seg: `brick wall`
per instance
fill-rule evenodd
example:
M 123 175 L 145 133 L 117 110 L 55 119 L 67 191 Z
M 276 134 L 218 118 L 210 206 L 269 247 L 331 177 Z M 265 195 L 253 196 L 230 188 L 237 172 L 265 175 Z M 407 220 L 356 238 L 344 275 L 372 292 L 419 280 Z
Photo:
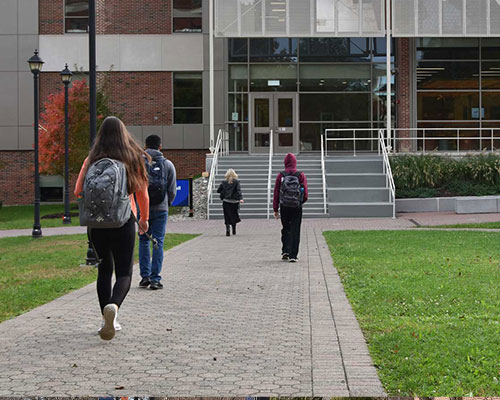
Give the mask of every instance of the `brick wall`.
M 0 151 L 0 199 L 4 205 L 28 205 L 34 203 L 34 152 L 30 150 L 24 151 Z M 70 201 L 76 201 L 73 191 L 76 183 L 77 174 L 70 174 Z
M 171 8 L 171 0 L 96 0 L 96 30 L 97 34 L 170 34 L 172 29 Z M 64 0 L 39 0 L 39 27 L 41 35 L 45 35 L 64 34 Z
M 63 91 L 65 87 L 61 81 L 59 73 L 55 72 L 42 72 L 40 75 L 40 106 L 43 111 L 45 102 L 48 100 L 48 96 L 51 94 Z
M 110 97 L 110 106 L 113 111 L 122 117 L 123 121 L 128 125 L 172 125 L 172 72 L 110 72 L 107 81 L 107 90 Z M 101 73 L 99 80 L 105 79 Z
M 39 0 L 39 33 L 42 35 L 47 35 L 64 34 L 64 0 Z
M 208 149 L 206 150 L 164 150 L 163 153 L 176 167 L 177 177 L 180 179 L 184 179 L 201 174 L 205 169 L 205 163 L 206 155 L 209 151 Z
M 412 72 L 410 69 L 410 39 L 400 39 L 396 40 L 397 52 L 397 61 L 398 73 L 396 78 L 397 80 L 397 122 L 396 127 L 401 128 L 409 128 L 411 123 L 410 119 L 411 111 L 411 86 Z M 398 141 L 398 145 L 401 150 L 406 151 L 410 150 L 410 141 Z M 410 131 L 398 131 L 398 137 L 410 137 Z
M 33 151 L 0 151 L 0 200 L 2 200 L 4 205 L 27 204 L 33 203 L 34 199 L 34 177 L 33 172 L 34 158 Z
M 167 34 L 171 33 L 171 0 L 150 0 L 146 1 L 142 0 L 98 0 L 96 7 L 96 30 L 98 34 Z

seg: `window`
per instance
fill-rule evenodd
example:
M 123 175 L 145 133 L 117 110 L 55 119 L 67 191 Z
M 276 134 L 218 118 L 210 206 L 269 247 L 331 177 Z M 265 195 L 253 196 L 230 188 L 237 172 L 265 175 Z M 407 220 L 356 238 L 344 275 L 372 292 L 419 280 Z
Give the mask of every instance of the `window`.
M 203 123 L 202 73 L 174 73 L 174 83 L 173 87 L 174 93 L 174 124 L 199 124 Z
M 202 32 L 202 0 L 173 0 L 173 32 Z
M 87 0 L 65 0 L 65 33 L 77 33 L 88 32 L 88 19 L 89 15 L 88 2 Z

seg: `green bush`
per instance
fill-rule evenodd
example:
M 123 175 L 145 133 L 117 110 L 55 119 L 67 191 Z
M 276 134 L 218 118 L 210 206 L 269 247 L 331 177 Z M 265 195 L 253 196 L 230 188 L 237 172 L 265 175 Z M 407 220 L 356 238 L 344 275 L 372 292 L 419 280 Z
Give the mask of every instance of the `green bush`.
M 449 196 L 491 195 L 500 194 L 500 156 L 491 155 L 484 155 L 468 156 L 456 159 L 452 158 L 432 155 L 408 155 L 391 157 L 391 165 L 398 197 L 402 198 L 411 197 L 426 197 Z

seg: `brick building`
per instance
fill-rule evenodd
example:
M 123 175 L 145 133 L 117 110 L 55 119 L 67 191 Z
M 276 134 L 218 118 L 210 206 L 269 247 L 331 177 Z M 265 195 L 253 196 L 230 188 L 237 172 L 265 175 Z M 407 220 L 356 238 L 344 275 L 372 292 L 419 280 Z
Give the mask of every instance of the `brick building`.
M 269 147 L 270 130 L 274 129 L 276 152 L 319 152 L 321 134 L 326 129 L 367 129 L 367 137 L 376 137 L 377 129 L 387 127 L 386 75 L 386 40 L 384 36 L 384 0 L 345 0 L 342 9 L 331 0 L 298 0 L 282 1 L 254 0 L 217 0 L 214 51 L 214 130 L 228 130 L 230 151 L 236 153 L 265 153 Z M 210 116 L 209 0 L 97 0 L 97 52 L 98 82 L 109 81 L 110 105 L 140 142 L 151 133 L 161 135 L 166 154 L 176 165 L 181 179 L 203 172 L 211 141 Z M 442 128 L 440 135 L 447 136 L 446 128 L 478 128 L 468 135 L 482 135 L 481 130 L 500 126 L 500 110 L 497 105 L 500 98 L 500 55 L 492 21 L 500 11 L 500 6 L 494 1 L 486 0 L 489 23 L 468 14 L 467 0 L 444 3 L 440 0 L 420 0 L 420 13 L 411 14 L 412 7 L 394 7 L 395 21 L 391 51 L 392 89 L 392 126 L 399 129 L 399 137 L 422 134 L 407 128 Z M 28 204 L 32 199 L 33 81 L 26 61 L 37 48 L 45 63 L 39 82 L 42 104 L 49 94 L 62 89 L 58 74 L 66 64 L 85 72 L 88 68 L 88 2 L 84 0 L 1 0 L 0 5 L 0 198 L 6 204 Z M 453 141 L 442 140 L 428 143 L 429 147 L 441 150 L 453 149 Z M 359 150 L 373 151 L 375 140 L 364 142 Z M 471 150 L 479 149 L 479 142 L 470 141 L 464 145 Z M 397 148 L 411 150 L 409 143 L 400 142 Z M 432 11 L 439 2 L 437 13 L 443 18 L 435 20 Z M 350 150 L 347 142 L 334 150 Z

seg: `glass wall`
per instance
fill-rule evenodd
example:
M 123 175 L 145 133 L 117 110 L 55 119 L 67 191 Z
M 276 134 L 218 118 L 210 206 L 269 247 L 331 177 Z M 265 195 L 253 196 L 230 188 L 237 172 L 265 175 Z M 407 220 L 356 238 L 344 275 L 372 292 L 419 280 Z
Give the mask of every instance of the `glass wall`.
M 478 129 L 500 127 L 500 39 L 458 38 L 420 38 L 417 42 L 417 66 L 416 70 L 417 92 L 417 116 L 418 128 L 452 128 L 446 131 L 425 132 L 427 137 L 457 136 L 457 128 L 460 136 L 472 138 L 460 141 L 460 150 L 478 150 L 491 149 L 491 131 Z M 426 141 L 426 150 L 457 150 L 457 140 L 436 139 Z M 420 137 L 424 133 L 419 131 Z M 422 147 L 421 141 L 418 147 Z
M 320 151 L 320 137 L 326 128 L 377 128 L 386 126 L 386 47 L 385 38 L 289 38 L 243 39 L 228 39 L 228 128 L 230 132 L 230 150 L 235 151 L 248 151 L 248 94 L 256 92 L 298 92 L 299 110 L 299 127 L 300 151 Z M 352 148 L 352 143 L 345 143 L 336 145 L 337 150 Z M 375 142 L 366 141 L 361 147 L 370 151 Z

